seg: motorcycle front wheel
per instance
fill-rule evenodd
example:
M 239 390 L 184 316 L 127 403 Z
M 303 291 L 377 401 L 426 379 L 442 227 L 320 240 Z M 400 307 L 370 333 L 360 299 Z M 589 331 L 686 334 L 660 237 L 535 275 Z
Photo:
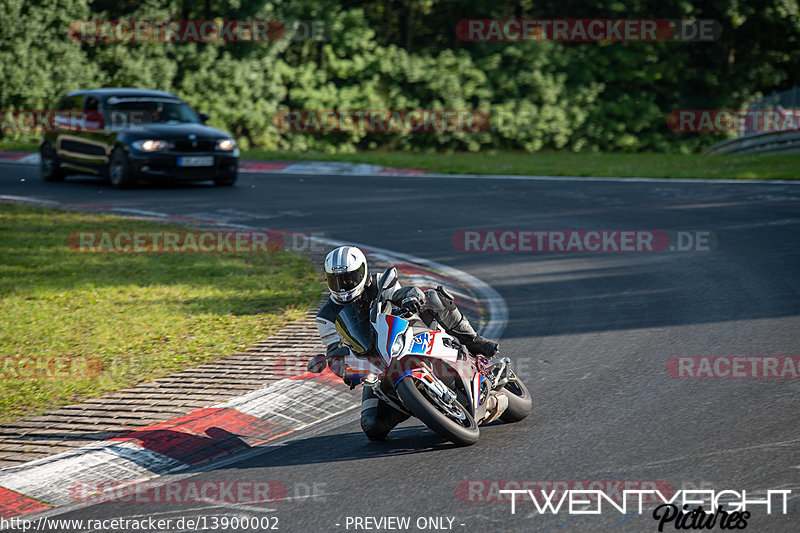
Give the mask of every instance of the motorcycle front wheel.
M 478 440 L 480 433 L 478 426 L 469 412 L 457 401 L 453 401 L 451 405 L 446 405 L 423 385 L 417 386 L 417 380 L 412 376 L 406 376 L 396 386 L 396 391 L 406 407 L 429 428 L 444 438 L 460 446 L 472 445 Z
M 500 419 L 506 422 L 511 423 L 520 421 L 526 418 L 532 409 L 532 398 L 530 393 L 525 385 L 517 376 L 512 373 L 513 379 L 506 383 L 502 391 L 508 398 L 509 404 L 506 410 L 501 414 Z

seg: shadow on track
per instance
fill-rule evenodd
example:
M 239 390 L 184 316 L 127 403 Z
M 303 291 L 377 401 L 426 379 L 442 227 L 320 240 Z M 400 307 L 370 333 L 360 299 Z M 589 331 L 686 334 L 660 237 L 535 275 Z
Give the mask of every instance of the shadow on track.
M 451 450 L 461 448 L 446 441 L 421 426 L 395 428 L 386 441 L 369 442 L 361 431 L 320 435 L 291 441 L 288 445 L 280 447 L 271 453 L 264 454 L 245 461 L 223 467 L 241 469 L 292 466 L 393 457 Z
M 154 190 L 169 189 L 218 189 L 211 180 L 195 182 L 186 182 L 165 180 L 147 181 L 144 180 L 139 182 L 130 189 L 131 191 L 150 189 Z M 47 185 L 51 187 L 55 186 L 68 187 L 74 185 L 99 187 L 109 190 L 117 190 L 104 178 L 85 175 L 70 175 L 63 182 L 57 183 L 48 183 Z

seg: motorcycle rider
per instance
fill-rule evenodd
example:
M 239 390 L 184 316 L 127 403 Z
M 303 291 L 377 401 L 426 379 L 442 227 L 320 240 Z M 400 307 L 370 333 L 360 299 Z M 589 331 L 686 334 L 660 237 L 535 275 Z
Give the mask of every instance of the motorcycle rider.
M 371 303 L 378 297 L 377 274 L 369 274 L 366 257 L 359 248 L 352 246 L 342 246 L 333 250 L 326 256 L 324 264 L 327 285 L 330 292 L 330 298 L 317 313 L 316 321 L 320 337 L 328 349 L 325 358 L 332 371 L 344 379 L 347 384 L 353 386 L 345 376 L 345 372 L 338 353 L 344 355 L 348 352 L 340 347 L 341 338 L 335 328 L 336 317 L 343 308 L 365 298 Z M 385 292 L 391 303 L 408 314 L 415 313 L 429 326 L 434 320 L 449 334 L 458 340 L 474 356 L 481 355 L 489 359 L 497 353 L 498 345 L 476 333 L 467 319 L 456 306 L 453 295 L 442 286 L 424 291 L 416 287 L 402 287 L 397 282 Z M 384 440 L 391 429 L 408 417 L 379 399 L 368 384 L 363 387 L 361 419 L 361 427 L 370 440 Z M 309 364 L 309 368 L 324 368 L 323 358 L 314 358 Z

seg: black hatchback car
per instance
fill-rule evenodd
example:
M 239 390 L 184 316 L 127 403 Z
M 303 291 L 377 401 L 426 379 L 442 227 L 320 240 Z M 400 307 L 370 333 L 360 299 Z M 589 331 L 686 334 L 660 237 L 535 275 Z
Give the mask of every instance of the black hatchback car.
M 52 128 L 43 136 L 40 147 L 42 178 L 47 181 L 61 181 L 69 174 L 88 174 L 106 177 L 115 188 L 130 187 L 139 180 L 213 181 L 220 186 L 233 185 L 237 178 L 239 151 L 232 137 L 220 130 L 204 125 L 209 115 L 196 113 L 186 102 L 169 92 L 126 88 L 107 88 L 75 91 L 68 94 L 58 104 Z

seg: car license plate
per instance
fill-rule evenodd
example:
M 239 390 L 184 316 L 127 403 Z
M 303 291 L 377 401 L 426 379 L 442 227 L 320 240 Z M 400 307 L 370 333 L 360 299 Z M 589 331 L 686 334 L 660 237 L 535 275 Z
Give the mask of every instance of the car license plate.
M 214 162 L 214 156 L 191 156 L 189 157 L 179 157 L 177 162 L 178 166 L 185 167 L 200 167 L 213 166 Z

